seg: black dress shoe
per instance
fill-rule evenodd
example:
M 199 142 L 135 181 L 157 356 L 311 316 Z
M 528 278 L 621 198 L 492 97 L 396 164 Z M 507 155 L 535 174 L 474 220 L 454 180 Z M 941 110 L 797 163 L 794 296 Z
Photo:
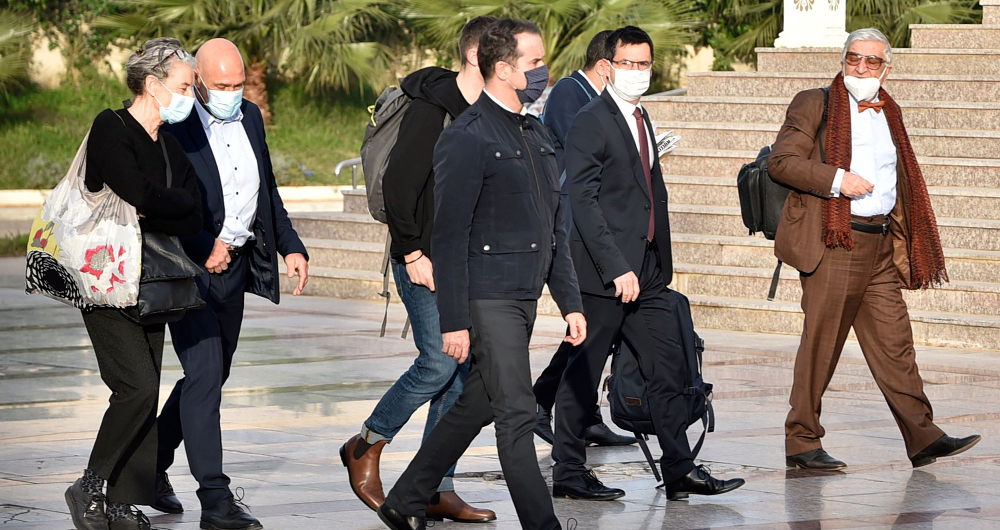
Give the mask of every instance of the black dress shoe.
M 76 530 L 108 530 L 108 523 L 105 513 L 105 496 L 100 493 L 88 493 L 83 490 L 81 479 L 77 479 L 65 492 L 65 498 Z
M 790 468 L 820 470 L 826 470 L 830 471 L 843 469 L 847 467 L 847 464 L 834 458 L 827 453 L 824 449 L 821 448 L 790 456 L 786 456 L 786 466 Z
M 587 427 L 584 432 L 584 440 L 588 445 L 605 446 L 622 446 L 635 444 L 637 441 L 635 437 L 622 435 L 616 433 L 609 428 L 604 422 Z
M 533 430 L 542 440 L 551 445 L 554 443 L 554 434 L 551 425 L 552 419 L 551 412 L 539 406 L 537 414 L 537 423 Z
M 593 470 L 586 473 L 553 483 L 552 495 L 556 498 L 566 498 L 580 500 L 607 501 L 617 499 L 624 496 L 625 492 L 620 489 L 606 487 L 597 477 Z
M 241 502 L 242 498 L 230 497 L 221 501 L 211 508 L 201 511 L 200 528 L 204 530 L 261 530 L 263 527 L 257 519 L 248 513 L 248 508 Z
M 381 521 L 389 528 L 393 530 L 426 530 L 426 525 L 425 518 L 414 516 L 407 516 L 390 507 L 384 503 L 378 508 L 377 513 Z
M 944 435 L 910 459 L 913 467 L 917 468 L 928 465 L 935 462 L 938 458 L 957 455 L 966 451 L 976 445 L 981 439 L 981 435 L 974 435 L 963 438 L 957 438 Z
M 148 506 L 160 512 L 171 514 L 179 514 L 183 512 L 183 507 L 176 495 L 168 479 L 166 473 L 156 475 L 155 492 L 154 502 Z
M 706 495 L 717 495 L 729 492 L 738 488 L 745 484 L 745 480 L 741 478 L 726 480 L 720 480 L 710 476 L 710 471 L 706 466 L 702 465 L 697 467 L 688 474 L 665 487 L 669 500 L 679 500 L 688 498 L 689 494 Z

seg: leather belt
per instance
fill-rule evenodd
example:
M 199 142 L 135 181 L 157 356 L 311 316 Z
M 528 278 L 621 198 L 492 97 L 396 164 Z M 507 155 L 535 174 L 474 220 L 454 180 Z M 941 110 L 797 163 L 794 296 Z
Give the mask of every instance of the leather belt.
M 231 259 L 234 260 L 240 256 L 248 249 L 248 245 L 244 245 L 239 247 L 228 246 L 227 250 Z
M 866 233 L 885 235 L 889 232 L 889 221 L 888 219 L 882 224 L 868 224 L 851 220 L 851 229 Z

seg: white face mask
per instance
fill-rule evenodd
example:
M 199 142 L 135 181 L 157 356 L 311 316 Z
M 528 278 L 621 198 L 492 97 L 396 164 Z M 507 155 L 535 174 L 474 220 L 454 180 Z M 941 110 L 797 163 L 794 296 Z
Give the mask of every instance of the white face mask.
M 859 101 L 872 100 L 879 92 L 881 81 L 888 70 L 887 66 L 878 78 L 868 77 L 870 78 L 861 78 L 847 75 L 845 69 L 844 78 L 844 84 L 849 93 Z
M 613 81 L 607 85 L 611 87 L 621 98 L 627 101 L 635 101 L 648 91 L 650 83 L 651 73 L 651 69 L 643 70 L 629 70 L 613 68 L 615 75 Z

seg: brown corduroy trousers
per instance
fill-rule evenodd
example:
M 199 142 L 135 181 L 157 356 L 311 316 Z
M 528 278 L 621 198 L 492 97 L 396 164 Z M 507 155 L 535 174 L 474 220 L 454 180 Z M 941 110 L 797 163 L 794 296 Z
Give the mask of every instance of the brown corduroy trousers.
M 786 455 L 794 455 L 820 448 L 825 431 L 820 423 L 821 399 L 833 375 L 849 332 L 853 326 L 865 358 L 902 434 L 908 455 L 912 457 L 945 433 L 933 423 L 933 410 L 923 390 L 923 382 L 918 372 L 908 311 L 901 293 L 902 286 L 892 259 L 893 251 L 891 236 L 853 230 L 854 249 L 850 251 L 843 248 L 827 249 L 816 271 L 800 275 L 803 292 L 801 303 L 805 316 L 804 328 L 794 367 L 794 379 L 790 399 L 791 408 L 785 423 Z M 876 225 L 885 217 L 863 219 Z

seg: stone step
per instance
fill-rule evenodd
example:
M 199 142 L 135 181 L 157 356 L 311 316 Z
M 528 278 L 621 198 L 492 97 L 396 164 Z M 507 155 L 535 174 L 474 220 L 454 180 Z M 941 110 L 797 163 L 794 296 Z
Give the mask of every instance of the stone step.
M 800 335 L 803 323 L 803 316 L 797 302 L 769 302 L 765 300 L 751 300 L 722 297 L 690 296 L 693 317 L 696 327 L 729 330 Z M 995 349 L 1000 348 L 1000 317 L 976 316 L 910 311 L 914 342 L 918 346 L 937 346 L 941 347 Z
M 773 243 L 760 236 L 722 236 L 674 233 L 671 238 L 674 259 L 680 263 L 700 264 L 730 267 L 744 267 L 774 269 L 776 262 L 773 252 Z M 1000 283 L 1000 252 L 995 252 L 944 248 L 949 277 L 954 281 L 995 282 Z
M 830 73 L 723 72 L 691 72 L 687 73 L 688 93 L 693 96 L 790 97 L 803 90 L 829 85 L 831 80 Z M 978 75 L 892 75 L 885 85 L 896 100 L 925 100 L 994 102 L 1000 100 L 1000 76 Z
M 387 234 L 387 226 L 374 220 L 367 214 L 336 212 L 301 212 L 289 214 L 294 226 L 300 237 L 304 238 L 369 242 L 384 242 Z
M 765 299 L 772 279 L 773 267 L 763 268 L 733 267 L 703 265 L 675 264 L 674 289 L 691 296 L 728 297 L 737 296 Z M 936 288 L 914 291 L 904 291 L 904 297 L 910 310 L 928 312 L 940 312 L 973 315 L 1000 316 L 1000 283 L 953 281 Z M 789 267 L 783 267 L 776 297 L 778 301 L 798 302 L 802 295 L 799 273 Z
M 928 188 L 936 216 L 978 219 L 1000 219 L 1000 190 L 993 188 L 950 188 L 933 186 Z M 739 199 L 736 187 L 736 179 L 732 177 L 714 177 L 665 175 L 664 179 L 669 193 L 671 204 L 711 205 L 724 206 L 739 206 Z
M 694 320 L 698 329 L 717 329 L 798 335 L 802 328 L 802 316 L 798 302 L 781 301 L 769 302 L 763 299 L 747 299 L 693 295 L 688 294 L 691 302 Z M 915 344 L 920 345 L 961 348 L 1000 349 L 1000 317 L 963 315 L 959 314 L 910 311 Z M 372 300 L 381 300 L 381 276 L 376 272 L 331 269 L 316 267 L 310 269 L 310 280 L 307 290 L 307 295 L 313 295 Z M 546 292 L 539 302 L 539 314 L 558 315 L 558 310 Z M 281 273 L 282 292 L 291 292 L 296 282 Z M 392 301 L 397 302 L 398 298 L 393 291 Z
M 1000 27 L 995 26 L 1000 22 L 996 21 L 991 25 L 959 24 L 911 24 L 911 48 L 941 48 L 995 50 L 1000 46 Z
M 994 42 L 993 49 L 915 48 L 899 48 L 893 50 L 893 70 L 889 76 L 890 80 L 897 75 L 911 74 L 984 75 L 1000 75 L 1000 43 Z M 842 48 L 756 48 L 757 56 L 757 71 L 762 72 L 815 72 L 826 73 L 831 80 L 841 68 Z
M 925 180 L 929 186 L 1000 188 L 1000 161 L 991 159 L 918 157 Z M 696 149 L 681 147 L 661 160 L 664 174 L 736 177 L 741 165 L 751 161 L 757 156 L 759 149 L 739 151 L 730 150 Z
M 792 101 L 790 97 L 751 98 L 716 96 L 650 96 L 643 99 L 643 106 L 649 110 L 651 118 L 655 123 L 666 122 L 720 122 L 783 124 L 788 104 Z M 935 129 L 1000 130 L 1000 103 L 990 102 L 900 101 L 907 127 Z
M 670 204 L 670 218 L 671 230 L 676 233 L 737 236 L 747 234 L 741 219 L 739 207 Z M 1000 221 L 992 220 L 966 219 L 937 217 L 939 234 L 944 247 L 969 249 L 975 250 L 1000 251 Z
M 982 21 L 984 25 L 1000 25 L 1000 0 L 980 0 L 980 5 L 983 11 L 983 19 Z
M 778 124 L 737 123 L 729 122 L 680 122 L 665 121 L 656 123 L 658 132 L 672 130 L 681 137 L 683 145 L 696 146 L 701 149 L 753 150 L 773 143 L 780 128 Z M 942 157 L 987 158 L 1000 157 L 1000 153 L 995 149 L 1000 143 L 1000 131 L 956 130 L 909 128 L 907 132 L 914 150 L 918 156 Z
M 354 189 L 347 189 L 342 192 L 344 203 L 343 211 L 346 213 L 355 213 L 368 214 L 367 199 L 365 187 Z
M 372 271 L 376 272 L 381 270 L 385 247 L 384 243 L 307 238 L 303 238 L 303 242 L 308 250 L 310 257 L 310 265 L 325 268 L 367 271 Z

